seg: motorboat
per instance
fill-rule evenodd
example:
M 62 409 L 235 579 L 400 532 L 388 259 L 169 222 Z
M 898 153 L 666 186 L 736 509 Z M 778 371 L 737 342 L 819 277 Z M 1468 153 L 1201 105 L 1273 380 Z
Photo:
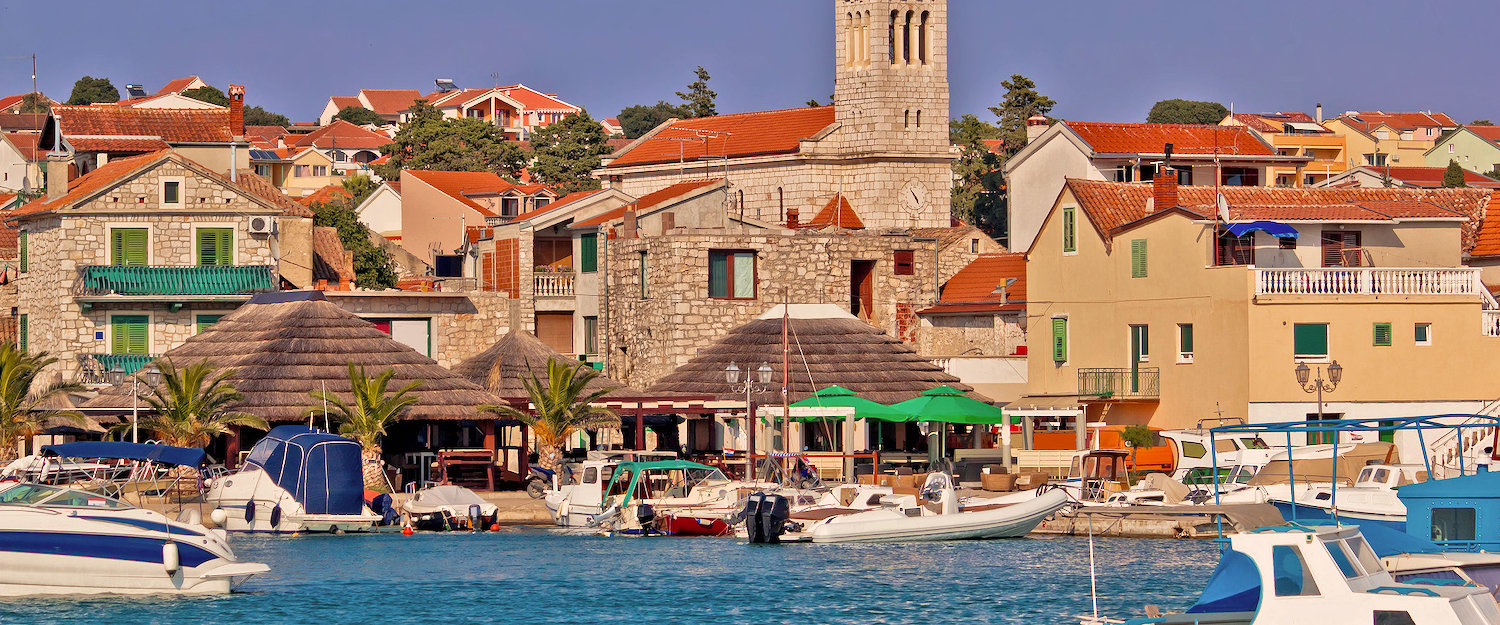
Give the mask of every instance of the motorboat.
M 0 560 L 0 595 L 89 594 L 226 594 L 254 575 L 269 571 L 265 564 L 238 561 L 226 541 L 225 533 L 196 523 L 173 521 L 165 516 L 98 493 L 33 483 L 0 482 Z
M 1254 433 L 1213 435 L 1204 424 L 1211 421 L 1221 425 L 1227 420 L 1244 425 L 1243 420 L 1236 418 L 1212 418 L 1199 420 L 1195 428 L 1178 430 L 1167 430 L 1160 432 L 1160 436 L 1169 442 L 1174 454 L 1174 470 L 1170 477 L 1189 486 L 1190 474 L 1223 469 L 1239 465 L 1264 465 L 1276 452 L 1259 436 Z
M 727 479 L 718 468 L 683 460 L 623 461 L 612 459 L 585 461 L 577 473 L 577 483 L 562 485 L 546 494 L 543 500 L 556 524 L 565 527 L 585 527 L 613 533 L 642 535 L 658 534 L 723 535 L 729 531 L 731 518 L 739 509 L 737 504 L 745 494 L 741 483 Z
M 1426 481 L 1427 473 L 1421 465 L 1398 465 L 1372 464 L 1362 468 L 1352 486 L 1336 486 L 1332 484 L 1313 485 L 1294 494 L 1282 493 L 1268 496 L 1268 502 L 1272 504 L 1290 521 L 1326 521 L 1335 519 L 1359 525 L 1381 524 L 1403 532 L 1406 526 L 1406 507 L 1399 498 L 1397 489 L 1403 485 Z
M 1500 622 L 1500 610 L 1487 588 L 1462 582 L 1454 584 L 1400 582 L 1392 576 L 1356 526 L 1276 526 L 1229 535 L 1229 549 L 1225 550 L 1198 601 L 1181 614 L 1168 614 L 1132 622 L 1172 625 L 1207 623 L 1226 625 L 1280 625 L 1290 623 L 1316 623 L 1327 625 L 1409 624 L 1414 625 L 1495 625 Z M 1082 619 L 1085 624 L 1115 622 L 1093 616 Z
M 1307 445 L 1279 451 L 1269 459 L 1243 487 L 1220 495 L 1216 503 L 1224 504 L 1243 503 L 1265 503 L 1274 498 L 1289 500 L 1311 489 L 1330 487 L 1337 480 L 1341 489 L 1353 484 L 1362 468 L 1373 463 L 1390 465 L 1400 463 L 1396 447 L 1388 442 Z
M 237 472 L 209 480 L 203 501 L 226 513 L 228 531 L 281 533 L 371 531 L 382 518 L 365 507 L 360 445 L 353 440 L 300 425 L 283 425 L 274 428 L 252 448 L 243 466 Z
M 808 522 L 792 519 L 783 498 L 775 495 L 753 495 L 744 510 L 750 542 L 806 542 L 821 543 L 935 541 L 1019 537 L 1027 534 L 1049 516 L 1072 501 L 1067 492 L 1060 489 L 1041 489 L 1000 497 L 1006 501 L 962 507 L 952 476 L 943 472 L 935 472 L 928 475 L 918 495 L 884 495 L 879 509 L 836 514 Z
M 482 531 L 496 522 L 499 507 L 486 501 L 469 489 L 454 485 L 436 485 L 416 491 L 410 499 L 401 504 L 400 510 L 407 518 L 409 525 L 419 530 L 445 531 L 459 529 L 477 530 Z

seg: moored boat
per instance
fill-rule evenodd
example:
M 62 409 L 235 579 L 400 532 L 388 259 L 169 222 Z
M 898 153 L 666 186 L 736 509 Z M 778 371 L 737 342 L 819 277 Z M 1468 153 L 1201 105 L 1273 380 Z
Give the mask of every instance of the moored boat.
M 498 507 L 484 500 L 471 490 L 455 485 L 436 485 L 417 491 L 412 498 L 401 504 L 400 508 L 413 528 L 421 530 L 442 531 L 463 529 L 484 531 L 497 521 Z
M 298 425 L 276 426 L 253 447 L 240 471 L 210 480 L 204 501 L 225 512 L 227 530 L 234 531 L 282 533 L 360 531 L 370 531 L 382 519 L 364 506 L 364 487 L 359 444 L 350 439 Z

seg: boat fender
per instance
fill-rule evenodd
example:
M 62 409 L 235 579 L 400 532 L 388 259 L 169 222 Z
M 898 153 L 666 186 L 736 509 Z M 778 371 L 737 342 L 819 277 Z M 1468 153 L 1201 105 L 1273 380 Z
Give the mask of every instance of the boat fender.
M 244 519 L 247 524 L 254 524 L 256 503 L 252 498 L 246 501 L 245 508 Z
M 411 536 L 413 533 L 413 528 L 409 525 L 404 525 L 401 531 L 402 535 L 407 536 Z
M 747 536 L 750 543 L 759 543 L 763 542 L 762 536 L 760 532 L 759 509 L 765 494 L 761 492 L 756 492 L 748 496 L 743 513 L 744 520 L 746 524 Z
M 163 544 L 162 551 L 163 565 L 165 570 L 169 576 L 175 576 L 180 568 L 180 555 L 178 545 L 173 542 L 168 542 Z
M 278 528 L 281 521 L 282 511 L 278 503 L 277 505 L 273 506 L 271 510 L 269 520 L 270 524 L 273 529 Z
M 177 520 L 179 522 L 192 525 L 202 525 L 201 512 L 195 508 L 184 508 L 179 513 Z
M 214 524 L 216 528 L 225 528 L 226 526 L 228 515 L 222 508 L 216 508 L 210 512 L 210 519 Z

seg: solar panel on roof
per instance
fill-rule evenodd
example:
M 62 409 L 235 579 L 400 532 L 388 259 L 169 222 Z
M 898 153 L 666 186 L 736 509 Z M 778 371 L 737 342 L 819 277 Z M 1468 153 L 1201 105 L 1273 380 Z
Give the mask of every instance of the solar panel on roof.
M 252 160 L 280 160 L 275 151 L 253 149 L 250 152 L 250 156 Z

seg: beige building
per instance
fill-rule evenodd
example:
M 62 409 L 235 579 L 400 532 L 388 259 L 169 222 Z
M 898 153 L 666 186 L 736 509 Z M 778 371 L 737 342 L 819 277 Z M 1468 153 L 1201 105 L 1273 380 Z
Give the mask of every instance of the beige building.
M 476 275 L 472 257 L 464 252 L 470 241 L 467 234 L 470 229 L 498 225 L 549 204 L 557 195 L 544 185 L 520 185 L 510 182 L 491 172 L 468 172 L 404 170 L 400 179 L 401 190 L 400 245 L 412 255 L 433 267 L 438 278 L 472 278 Z
M 1369 418 L 1471 412 L 1500 395 L 1500 385 L 1478 372 L 1500 355 L 1500 313 L 1475 270 L 1462 265 L 1463 252 L 1474 243 L 1473 225 L 1489 209 L 1489 190 L 1223 188 L 1228 221 L 1218 222 L 1214 188 L 1177 186 L 1171 177 L 1157 177 L 1151 185 L 1068 179 L 1027 255 L 1030 396 L 1022 403 L 1060 406 L 1057 417 L 1067 421 L 1070 406 L 1082 405 L 1088 421 L 1182 429 L 1210 417 L 1241 417 L 1253 422 L 1299 421 L 1318 417 L 1316 399 L 1297 384 L 1293 369 L 1300 363 L 1323 372 L 1336 361 L 1343 367 L 1342 383 L 1324 396 L 1323 417 Z
M 1286 166 L 1272 166 L 1267 170 L 1273 186 L 1294 187 L 1315 185 L 1344 171 L 1349 165 L 1345 150 L 1346 140 L 1322 125 L 1322 106 L 1318 105 L 1315 117 L 1299 112 L 1285 112 L 1254 114 L 1244 113 L 1228 115 L 1219 125 L 1246 127 L 1272 146 L 1280 155 L 1312 157 L 1310 161 Z
M 1425 153 L 1432 148 L 1444 132 L 1457 129 L 1460 125 L 1444 113 L 1419 112 L 1399 113 L 1350 111 L 1325 122 L 1324 126 L 1337 135 L 1345 138 L 1348 166 L 1426 166 Z

